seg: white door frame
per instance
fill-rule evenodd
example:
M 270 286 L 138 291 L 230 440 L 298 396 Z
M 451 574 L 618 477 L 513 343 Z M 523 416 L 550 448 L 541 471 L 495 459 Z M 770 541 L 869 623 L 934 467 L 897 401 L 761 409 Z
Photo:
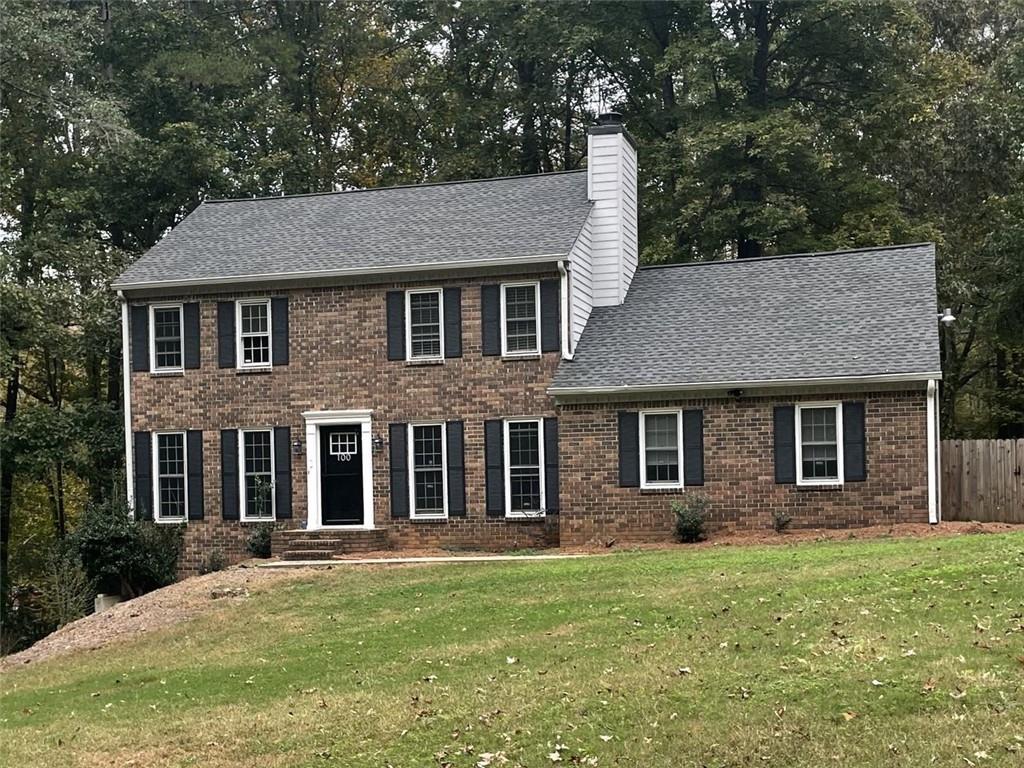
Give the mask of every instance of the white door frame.
M 374 525 L 373 497 L 372 446 L 371 410 L 340 410 L 336 411 L 309 411 L 302 414 L 305 421 L 307 464 L 307 529 L 312 530 L 324 529 L 353 530 L 373 529 Z M 363 521 L 361 525 L 324 525 L 322 521 L 321 498 L 320 427 L 341 425 L 360 425 L 363 484 Z

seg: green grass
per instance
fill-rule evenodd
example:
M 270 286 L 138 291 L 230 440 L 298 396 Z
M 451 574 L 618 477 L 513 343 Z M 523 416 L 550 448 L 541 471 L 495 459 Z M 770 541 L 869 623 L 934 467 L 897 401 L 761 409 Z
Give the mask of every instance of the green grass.
M 490 765 L 705 766 L 1024 766 L 1024 534 L 921 540 L 884 540 L 619 554 L 594 559 L 321 571 L 198 619 L 107 649 L 67 656 L 7 673 L 1 679 L 0 747 L 5 765 L 274 766 L 463 766 Z

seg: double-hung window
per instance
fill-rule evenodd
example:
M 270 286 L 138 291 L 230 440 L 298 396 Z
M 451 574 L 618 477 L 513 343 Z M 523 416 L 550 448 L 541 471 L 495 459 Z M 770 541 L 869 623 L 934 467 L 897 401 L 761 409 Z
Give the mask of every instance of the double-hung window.
M 544 514 L 545 504 L 543 472 L 544 462 L 542 432 L 542 421 L 535 420 L 509 420 L 505 422 L 506 514 L 510 517 L 532 517 Z
M 154 519 L 158 522 L 182 522 L 186 520 L 187 514 L 186 444 L 184 432 L 159 432 L 154 434 L 153 468 L 156 481 L 154 485 Z
M 443 295 L 440 289 L 406 291 L 406 307 L 407 329 L 406 347 L 409 360 L 439 360 L 443 358 Z
M 446 487 L 446 464 L 445 425 L 439 424 L 413 424 L 409 426 L 410 456 L 410 472 L 412 476 L 412 518 L 438 518 L 447 516 Z
M 271 306 L 269 298 L 256 300 L 241 300 L 236 303 L 237 309 L 236 326 L 238 330 L 237 347 L 239 369 L 271 366 Z
M 834 485 L 843 483 L 842 468 L 843 464 L 842 447 L 842 403 L 837 403 L 798 405 L 796 409 L 797 459 L 797 482 L 801 485 Z
M 155 372 L 178 372 L 183 370 L 182 317 L 183 308 L 181 304 L 159 304 L 150 306 L 150 321 L 151 335 L 150 342 L 151 370 Z
M 501 304 L 502 354 L 511 356 L 537 354 L 540 350 L 539 342 L 540 332 L 540 295 L 539 281 L 528 283 L 504 284 L 501 287 Z
M 241 476 L 241 490 L 243 502 L 241 520 L 246 521 L 273 520 L 275 516 L 275 503 L 273 490 L 274 464 L 272 431 L 268 429 L 241 430 L 240 446 L 242 471 Z
M 681 487 L 683 483 L 682 470 L 682 413 L 678 410 L 670 411 L 650 411 L 641 413 L 640 447 L 641 459 L 641 488 Z

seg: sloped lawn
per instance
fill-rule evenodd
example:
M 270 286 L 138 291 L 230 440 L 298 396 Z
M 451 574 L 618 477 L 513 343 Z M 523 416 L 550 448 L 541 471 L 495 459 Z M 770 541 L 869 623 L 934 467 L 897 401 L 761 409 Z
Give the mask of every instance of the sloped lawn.
M 0 762 L 12 766 L 502 766 L 970 766 L 1024 765 L 1024 534 L 628 553 L 587 560 L 324 570 L 186 623 L 100 651 L 80 652 L 6 673 L 1 677 Z

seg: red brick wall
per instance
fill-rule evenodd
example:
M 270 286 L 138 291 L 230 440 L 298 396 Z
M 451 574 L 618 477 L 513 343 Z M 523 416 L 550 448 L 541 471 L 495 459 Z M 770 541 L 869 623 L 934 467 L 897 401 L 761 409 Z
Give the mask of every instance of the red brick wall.
M 227 522 L 221 519 L 220 430 L 226 428 L 291 426 L 293 438 L 305 439 L 304 411 L 372 409 L 372 434 L 384 444 L 373 452 L 375 525 L 389 528 L 394 546 L 472 546 L 498 549 L 557 545 L 557 521 L 488 519 L 484 510 L 483 420 L 493 418 L 555 415 L 554 402 L 545 392 L 559 361 L 559 353 L 547 353 L 532 359 L 506 360 L 481 354 L 480 284 L 500 281 L 481 277 L 433 282 L 310 288 L 201 296 L 161 297 L 160 301 L 200 301 L 201 368 L 176 375 L 131 374 L 132 430 L 202 429 L 204 433 L 204 474 L 205 520 L 187 523 L 185 563 L 191 571 L 214 549 L 235 560 L 245 557 L 245 541 L 254 523 Z M 391 520 L 389 502 L 388 423 L 427 419 L 464 420 L 467 517 L 445 523 Z M 385 294 L 391 288 L 461 285 L 463 357 L 431 365 L 386 360 Z M 234 298 L 288 294 L 289 300 L 290 364 L 259 372 L 217 367 L 216 301 Z M 301 455 L 292 455 L 293 519 L 281 524 L 304 528 L 307 509 L 306 445 Z M 514 276 L 515 280 L 557 276 L 548 274 Z
M 562 512 L 560 518 L 560 541 L 563 546 L 610 539 L 621 541 L 670 541 L 673 519 L 669 503 L 687 493 L 702 493 L 711 501 L 711 528 L 759 529 L 771 527 L 773 510 L 784 510 L 793 517 L 793 527 L 849 527 L 900 522 L 927 522 L 926 400 L 924 390 L 898 392 L 846 393 L 832 397 L 812 395 L 665 401 L 640 405 L 633 403 L 563 406 L 560 415 Z M 802 401 L 864 400 L 868 479 L 828 490 L 774 483 L 773 442 L 773 405 Z M 704 410 L 704 486 L 683 491 L 646 490 L 618 487 L 618 410 L 679 406 Z

